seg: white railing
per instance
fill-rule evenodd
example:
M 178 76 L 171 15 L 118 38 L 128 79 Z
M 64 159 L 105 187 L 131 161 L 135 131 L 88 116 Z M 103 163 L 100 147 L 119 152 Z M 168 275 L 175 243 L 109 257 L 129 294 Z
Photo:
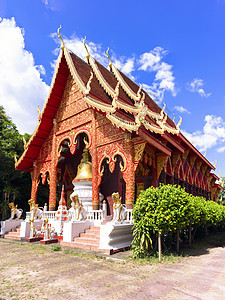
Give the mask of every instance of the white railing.
M 49 220 L 55 220 L 56 212 L 57 211 L 44 211 L 42 217 L 43 219 L 47 218 Z
M 88 211 L 87 216 L 87 220 L 95 222 L 93 221 L 96 221 L 101 222 L 106 220 L 106 209 L 104 206 L 105 209 L 99 210 L 94 210 Z M 48 220 L 55 220 L 56 215 L 56 211 L 44 211 L 43 214 L 42 218 L 48 218 Z M 127 209 L 127 213 L 126 220 L 128 222 L 133 223 L 133 209 Z M 26 221 L 29 221 L 31 214 L 30 212 L 26 212 Z M 67 212 L 69 213 L 68 219 L 71 220 L 72 218 L 72 214 L 71 212 Z
M 130 221 L 128 222 L 133 223 L 133 209 L 127 209 L 127 212 L 126 221 Z
M 103 221 L 104 219 L 104 211 L 102 210 L 92 210 L 90 211 L 89 211 L 87 215 L 87 219 L 90 221 Z

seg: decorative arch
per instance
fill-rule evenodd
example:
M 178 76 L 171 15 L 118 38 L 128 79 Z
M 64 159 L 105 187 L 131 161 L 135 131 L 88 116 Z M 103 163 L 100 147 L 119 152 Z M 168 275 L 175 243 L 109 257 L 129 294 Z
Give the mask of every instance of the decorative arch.
M 84 133 L 88 136 L 88 140 L 87 149 L 89 149 L 90 148 L 92 144 L 92 140 L 90 132 L 86 129 L 81 129 L 79 130 L 75 133 L 75 134 L 73 138 L 73 142 L 76 147 L 77 143 L 77 139 L 80 134 Z
M 62 149 L 62 143 L 67 140 L 69 140 L 69 142 L 68 147 L 71 148 L 72 144 L 72 140 L 70 136 L 68 135 L 65 136 L 59 140 L 57 148 L 57 156 L 60 157 L 60 153 Z
M 104 152 L 104 153 L 100 160 L 98 171 L 99 174 L 102 178 L 104 171 L 103 161 L 106 159 L 106 163 L 109 165 L 109 169 L 111 173 L 113 173 L 115 169 L 115 165 L 117 161 L 117 156 L 120 156 L 122 159 L 123 163 L 123 165 L 121 161 L 120 164 L 119 164 L 121 172 L 123 173 L 126 171 L 127 165 L 126 158 L 124 154 L 119 151 L 119 149 L 116 149 L 118 150 L 111 155 Z

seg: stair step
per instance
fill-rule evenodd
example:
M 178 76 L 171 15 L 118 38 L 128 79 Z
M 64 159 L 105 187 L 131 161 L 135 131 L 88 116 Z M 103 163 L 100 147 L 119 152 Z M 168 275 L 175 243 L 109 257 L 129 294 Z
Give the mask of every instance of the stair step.
M 92 230 L 100 232 L 100 227 L 98 226 L 90 226 L 90 230 Z
M 15 232 L 11 231 L 11 232 L 6 233 L 6 235 L 15 236 L 20 236 L 20 233 L 19 232 Z
M 19 240 L 21 240 L 21 237 L 17 235 L 17 236 L 7 234 L 3 237 L 6 239 Z
M 73 241 L 80 244 L 96 245 L 97 246 L 99 245 L 99 241 L 96 239 L 91 239 L 87 238 L 77 237 L 76 239 L 75 237 Z
M 86 231 L 85 229 L 85 234 L 89 234 L 93 235 L 100 236 L 100 231 L 91 229 L 87 229 Z
M 77 248 L 82 249 L 88 250 L 99 251 L 98 247 L 99 249 L 98 245 L 93 244 L 89 244 L 83 243 L 82 244 L 77 242 L 60 242 L 60 245 L 65 246 Z
M 80 236 L 82 238 L 99 239 L 98 240 L 100 239 L 100 235 L 98 233 L 98 235 L 90 233 L 89 234 L 87 233 L 81 233 Z
M 21 226 L 17 226 L 17 227 L 12 229 L 11 231 L 14 232 L 20 232 Z

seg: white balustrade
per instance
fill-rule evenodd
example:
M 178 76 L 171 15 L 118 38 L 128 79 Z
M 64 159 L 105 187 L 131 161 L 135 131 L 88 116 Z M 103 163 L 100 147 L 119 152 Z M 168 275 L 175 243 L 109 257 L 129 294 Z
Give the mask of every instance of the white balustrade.
M 87 219 L 90 221 L 103 221 L 104 219 L 104 211 L 102 210 L 92 210 L 88 212 Z
M 126 221 L 130 221 L 128 222 L 133 223 L 133 209 L 127 209 L 127 212 Z
M 42 217 L 44 219 L 48 218 L 46 219 L 50 220 L 55 220 L 56 212 L 57 211 L 44 211 Z

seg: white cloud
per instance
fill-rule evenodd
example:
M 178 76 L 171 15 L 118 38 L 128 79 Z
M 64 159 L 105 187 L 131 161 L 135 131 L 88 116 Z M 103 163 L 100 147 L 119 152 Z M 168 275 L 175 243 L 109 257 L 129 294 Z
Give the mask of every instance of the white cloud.
M 141 55 L 139 61 L 140 66 L 139 69 L 140 70 L 152 72 L 156 72 L 154 80 L 152 84 L 153 85 L 143 84 L 144 88 L 157 103 L 161 104 L 163 100 L 165 91 L 171 92 L 173 96 L 176 96 L 177 92 L 175 88 L 175 78 L 172 71 L 172 66 L 162 61 L 163 57 L 169 52 L 160 47 L 157 47 L 152 50 Z
M 221 147 L 220 146 L 217 150 L 217 152 L 222 153 L 225 151 L 225 146 Z
M 206 93 L 204 89 L 202 88 L 204 85 L 204 83 L 202 79 L 196 78 L 191 82 L 188 82 L 186 87 L 189 91 L 199 93 L 201 97 L 207 97 L 211 96 L 211 93 Z
M 0 105 L 3 105 L 7 114 L 11 117 L 13 122 L 17 125 L 18 130 L 22 133 L 27 132 L 32 133 L 37 123 L 37 106 L 39 103 L 42 107 L 48 92 L 49 88 L 45 82 L 41 79 L 40 75 L 45 73 L 44 67 L 39 65 L 35 65 L 33 54 L 25 50 L 24 35 L 24 30 L 17 26 L 14 18 L 10 19 L 0 19 L 0 40 L 2 41 L 0 49 Z
M 193 141 L 194 146 L 200 149 L 198 150 L 200 151 L 204 151 L 209 148 L 216 146 L 221 143 L 225 142 L 225 123 L 221 117 L 219 117 L 212 115 L 206 115 L 205 118 L 205 124 L 203 128 L 203 131 L 196 131 L 192 133 L 192 134 L 185 131 L 181 132 L 186 136 L 189 141 Z M 222 147 L 217 150 L 218 152 L 222 152 L 221 149 L 225 147 Z
M 174 109 L 181 113 L 186 113 L 190 114 L 190 111 L 189 111 L 185 108 L 182 106 L 175 106 Z

